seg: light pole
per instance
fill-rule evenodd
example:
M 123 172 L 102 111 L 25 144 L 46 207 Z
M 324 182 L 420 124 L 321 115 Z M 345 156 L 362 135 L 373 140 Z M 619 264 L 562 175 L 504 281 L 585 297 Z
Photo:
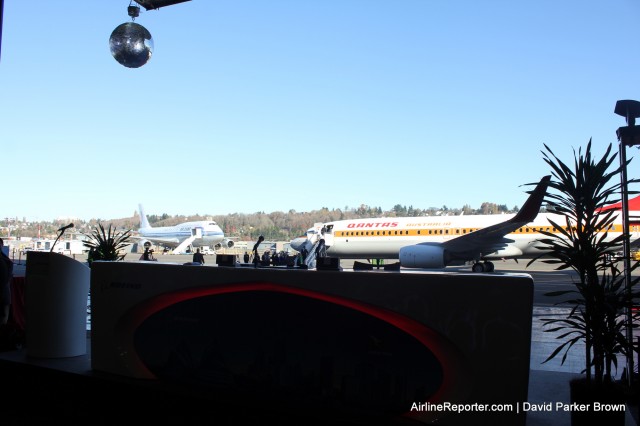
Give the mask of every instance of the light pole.
M 0 0 L 0 51 L 1 53 L 2 36 L 2 32 L 3 14 L 4 4 L 4 0 Z
M 619 147 L 621 170 L 621 196 L 623 227 L 623 254 L 625 289 L 631 302 L 631 281 L 630 258 L 629 216 L 628 201 L 628 191 L 626 147 L 640 145 L 640 127 L 635 127 L 635 119 L 640 117 L 640 102 L 633 100 L 618 100 L 613 112 L 626 118 L 627 126 L 618 128 L 616 133 L 620 143 Z M 627 384 L 631 387 L 633 383 L 634 362 L 633 355 L 632 312 L 630 305 L 626 310 L 626 339 L 628 344 L 626 362 L 627 360 Z

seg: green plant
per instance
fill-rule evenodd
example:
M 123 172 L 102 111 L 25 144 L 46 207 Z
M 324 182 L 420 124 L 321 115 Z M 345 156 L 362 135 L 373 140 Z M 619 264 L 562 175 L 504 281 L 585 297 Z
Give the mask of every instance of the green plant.
M 120 251 L 124 249 L 128 244 L 131 237 L 131 230 L 119 231 L 110 224 L 107 230 L 99 223 L 97 228 L 93 229 L 91 233 L 85 235 L 86 239 L 82 244 L 89 249 L 88 261 L 89 265 L 96 260 L 105 260 L 112 261 L 123 260 L 126 254 L 120 254 Z
M 556 265 L 556 269 L 572 268 L 577 272 L 579 279 L 574 290 L 546 293 L 551 296 L 571 295 L 570 299 L 557 303 L 572 306 L 566 318 L 542 319 L 548 327 L 547 332 L 561 332 L 557 337 L 563 341 L 544 362 L 548 361 L 563 353 L 562 364 L 566 359 L 568 351 L 578 342 L 585 341 L 585 369 L 587 381 L 597 386 L 612 382 L 618 355 L 630 356 L 631 343 L 626 338 L 625 331 L 627 327 L 633 327 L 625 313 L 638 294 L 632 289 L 639 279 L 633 280 L 625 287 L 625 276 L 610 259 L 609 254 L 619 249 L 623 243 L 624 235 L 613 238 L 607 235 L 615 220 L 616 211 L 602 208 L 618 201 L 617 196 L 623 184 L 610 182 L 620 175 L 622 164 L 610 171 L 616 157 L 610 144 L 603 157 L 597 161 L 591 156 L 591 139 L 584 153 L 580 150 L 574 154 L 574 169 L 568 166 L 554 155 L 549 147 L 545 144 L 544 160 L 552 168 L 553 176 L 546 194 L 547 208 L 566 217 L 564 225 L 550 221 L 556 232 L 540 231 L 546 236 L 541 240 L 543 253 L 531 260 L 528 265 L 537 260 Z M 638 268 L 637 262 L 632 269 Z

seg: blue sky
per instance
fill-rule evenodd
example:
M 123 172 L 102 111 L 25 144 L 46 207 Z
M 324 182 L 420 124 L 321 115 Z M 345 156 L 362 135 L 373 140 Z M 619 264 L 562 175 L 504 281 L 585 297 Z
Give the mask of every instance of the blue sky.
M 131 20 L 127 14 L 128 0 L 5 0 L 0 77 L 0 167 L 4 180 L 0 216 L 43 221 L 57 218 L 108 219 L 131 216 L 141 202 L 148 214 L 225 214 L 354 207 L 364 204 L 390 209 L 397 204 L 418 207 L 479 207 L 485 201 L 520 207 L 526 198 L 524 184 L 535 182 L 550 171 L 542 156 L 545 142 L 561 159 L 572 163 L 573 153 L 593 139 L 593 153 L 600 157 L 610 143 L 617 149 L 616 129 L 626 122 L 613 112 L 617 99 L 640 99 L 640 55 L 636 50 L 640 5 L 637 0 L 582 1 L 572 0 L 196 0 L 142 13 L 135 21 L 149 29 L 155 48 L 150 62 L 136 70 L 122 66 L 110 54 L 108 40 L 115 27 Z M 637 177 L 640 164 L 632 160 L 628 177 Z M 636 147 L 626 153 L 633 159 Z

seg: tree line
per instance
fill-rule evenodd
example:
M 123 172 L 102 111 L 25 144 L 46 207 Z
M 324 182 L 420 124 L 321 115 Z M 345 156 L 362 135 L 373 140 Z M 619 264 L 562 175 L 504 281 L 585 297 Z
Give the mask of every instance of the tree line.
M 314 223 L 374 217 L 416 217 L 425 216 L 495 214 L 518 212 L 518 206 L 508 210 L 507 205 L 484 202 L 477 210 L 466 204 L 462 208 L 434 207 L 423 209 L 397 204 L 391 210 L 385 211 L 380 207 L 373 207 L 363 204 L 356 208 L 330 209 L 326 207 L 308 212 L 298 212 L 292 209 L 287 212 L 277 211 L 269 213 L 261 212 L 247 214 L 243 213 L 235 213 L 224 215 L 190 215 L 148 214 L 147 218 L 152 227 L 171 226 L 184 222 L 203 220 L 213 220 L 221 227 L 227 237 L 232 237 L 242 241 L 255 241 L 260 234 L 270 241 L 288 241 L 304 234 Z M 9 218 L 0 221 L 0 236 L 32 237 L 55 238 L 57 229 L 66 224 L 60 221 L 44 222 L 27 222 Z M 118 229 L 136 231 L 141 224 L 137 210 L 131 217 L 115 219 L 92 219 L 88 221 L 76 220 L 72 232 L 88 233 L 100 223 L 106 226 L 111 224 Z

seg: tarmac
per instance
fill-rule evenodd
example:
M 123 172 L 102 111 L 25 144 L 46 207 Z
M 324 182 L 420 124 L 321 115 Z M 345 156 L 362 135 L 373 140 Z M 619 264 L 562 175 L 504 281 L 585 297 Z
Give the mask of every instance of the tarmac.
M 556 403 L 560 402 L 570 404 L 569 383 L 574 378 L 583 377 L 580 373 L 585 366 L 581 361 L 582 353 L 579 347 L 573 348 L 564 364 L 560 364 L 559 357 L 547 363 L 542 363 L 552 352 L 558 344 L 554 339 L 554 335 L 543 331 L 541 318 L 547 318 L 551 315 L 563 315 L 562 308 L 534 307 L 532 322 L 532 333 L 528 395 L 528 402 L 543 407 L 542 403 L 551 409 L 540 411 L 527 411 L 526 426 L 571 426 L 571 413 L 560 409 L 556 409 Z M 637 406 L 627 406 L 625 426 L 639 426 L 638 420 L 639 416 Z M 183 255 L 168 255 L 166 256 L 157 256 L 159 261 L 182 263 L 191 261 L 191 256 Z M 18 276 L 24 276 L 25 270 L 25 260 L 15 259 L 14 274 Z M 215 265 L 215 256 L 206 256 L 206 262 L 210 265 Z

